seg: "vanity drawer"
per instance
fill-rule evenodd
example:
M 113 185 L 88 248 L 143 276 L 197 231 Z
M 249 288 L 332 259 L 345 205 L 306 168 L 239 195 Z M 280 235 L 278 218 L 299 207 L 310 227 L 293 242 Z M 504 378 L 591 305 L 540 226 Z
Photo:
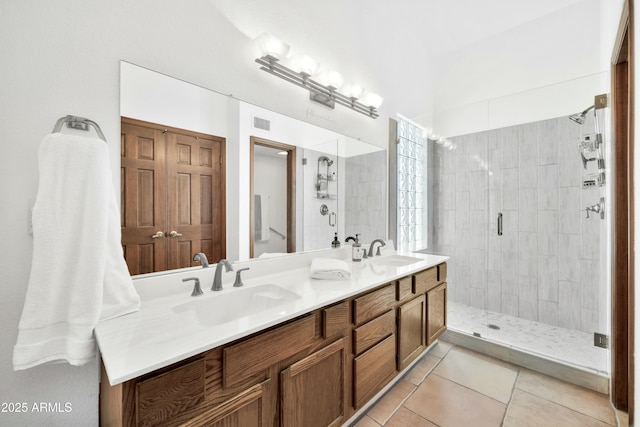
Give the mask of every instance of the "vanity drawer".
M 385 386 L 395 374 L 396 360 L 396 334 L 390 336 L 375 346 L 370 350 L 355 358 L 354 359 L 354 406 L 357 410 Z
M 136 410 L 138 422 L 137 426 L 151 426 L 162 425 L 171 418 L 197 406 L 205 401 L 205 360 L 201 359 L 136 384 Z
M 438 279 L 438 267 L 433 267 L 418 273 L 414 275 L 415 282 L 415 294 L 422 294 L 437 286 L 439 282 Z
M 223 383 L 225 388 L 239 384 L 271 366 L 299 352 L 312 345 L 315 339 L 316 315 L 309 315 L 300 319 L 258 335 L 223 349 Z
M 393 307 L 395 300 L 395 286 L 390 284 L 379 289 L 364 295 L 353 300 L 353 320 L 354 324 L 358 325 L 372 319 L 390 309 Z
M 354 343 L 353 347 L 354 353 L 357 356 L 382 340 L 395 332 L 396 319 L 394 310 L 391 310 L 386 313 L 353 330 Z
M 322 310 L 322 320 L 323 338 L 328 338 L 340 334 L 344 335 L 345 330 L 349 327 L 349 305 L 347 301 L 344 301 L 340 303 L 326 308 Z
M 412 276 L 409 276 L 398 280 L 396 284 L 396 301 L 402 301 L 408 299 L 414 296 L 413 287 L 413 283 Z

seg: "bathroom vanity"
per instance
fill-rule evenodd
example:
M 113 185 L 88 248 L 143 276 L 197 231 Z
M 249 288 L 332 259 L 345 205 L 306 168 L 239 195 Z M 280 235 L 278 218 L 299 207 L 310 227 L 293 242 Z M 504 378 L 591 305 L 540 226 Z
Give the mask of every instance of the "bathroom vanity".
M 249 315 L 218 325 L 206 325 L 203 317 L 184 317 L 171 310 L 163 316 L 158 314 L 165 308 L 192 304 L 186 288 L 175 285 L 181 292 L 179 301 L 161 296 L 144 306 L 146 290 L 142 290 L 143 306 L 140 312 L 100 324 L 96 331 L 103 359 L 100 405 L 101 424 L 107 426 L 209 425 L 222 426 L 337 426 L 343 424 L 426 350 L 446 328 L 446 257 L 419 254 L 403 255 L 393 253 L 366 260 L 353 268 L 351 279 L 344 282 L 308 279 L 308 259 L 303 256 L 296 261 L 301 267 L 269 276 L 267 269 L 246 279 L 246 290 L 225 285 L 225 292 L 245 292 L 265 282 L 280 281 L 282 289 L 299 296 L 255 316 Z M 278 269 L 283 260 L 264 261 L 263 266 Z M 127 327 L 157 335 L 147 340 Z M 163 328 L 184 329 L 181 336 Z M 212 301 L 224 293 L 207 292 Z M 326 253 L 339 257 L 345 249 Z M 135 348 L 116 348 L 127 343 Z M 168 318 L 179 325 L 169 327 Z M 261 269 L 252 261 L 252 268 Z

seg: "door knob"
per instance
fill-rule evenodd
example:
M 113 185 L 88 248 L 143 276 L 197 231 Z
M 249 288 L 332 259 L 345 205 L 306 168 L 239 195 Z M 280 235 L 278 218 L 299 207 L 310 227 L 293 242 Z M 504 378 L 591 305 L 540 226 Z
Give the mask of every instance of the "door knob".
M 169 233 L 169 236 L 173 238 L 177 237 L 181 237 L 182 235 L 182 234 L 177 232 L 177 231 L 174 230 Z
M 165 237 L 165 236 L 164 232 L 160 231 L 159 231 L 150 237 L 154 239 L 161 238 Z

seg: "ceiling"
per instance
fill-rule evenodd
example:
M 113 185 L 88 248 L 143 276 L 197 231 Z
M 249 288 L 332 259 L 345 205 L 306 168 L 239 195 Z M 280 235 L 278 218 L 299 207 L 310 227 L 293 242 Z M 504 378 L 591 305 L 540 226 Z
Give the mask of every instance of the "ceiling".
M 210 0 L 219 11 L 239 29 L 253 39 L 265 30 L 292 44 L 316 44 L 330 50 L 338 46 L 327 42 L 337 41 L 347 46 L 375 44 L 377 52 L 403 48 L 392 41 L 400 40 L 412 47 L 421 46 L 424 53 L 435 54 L 458 49 L 552 13 L 583 0 L 375 0 L 334 0 L 312 1 L 288 0 Z
M 383 94 L 388 111 L 401 111 L 411 118 L 430 113 L 425 99 L 432 99 L 434 71 L 440 57 L 509 31 L 586 0 L 335 0 L 312 1 L 290 0 L 209 0 L 214 7 L 241 32 L 251 40 L 263 32 L 269 32 L 292 46 L 290 53 L 301 51 L 313 57 L 326 67 L 340 71 L 346 79 L 356 81 L 369 90 Z M 563 34 L 553 34 L 554 42 L 562 43 Z

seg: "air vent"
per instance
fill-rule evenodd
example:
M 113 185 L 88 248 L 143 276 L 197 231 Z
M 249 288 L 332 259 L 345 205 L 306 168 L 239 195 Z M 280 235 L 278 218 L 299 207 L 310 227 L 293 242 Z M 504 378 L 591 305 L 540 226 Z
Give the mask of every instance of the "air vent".
M 263 130 L 270 131 L 270 121 L 256 116 L 254 116 L 253 119 L 253 124 L 254 128 L 262 129 Z

